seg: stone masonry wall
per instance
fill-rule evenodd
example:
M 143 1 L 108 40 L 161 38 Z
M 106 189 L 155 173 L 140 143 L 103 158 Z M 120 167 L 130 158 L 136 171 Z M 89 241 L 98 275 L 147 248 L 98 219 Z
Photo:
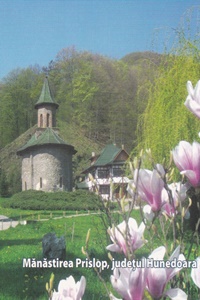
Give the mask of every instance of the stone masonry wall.
M 68 191 L 72 190 L 72 155 L 70 151 L 67 146 L 49 145 L 44 145 L 39 148 L 32 148 L 27 155 L 24 155 L 22 162 L 22 190 L 29 189 L 41 190 L 45 191 L 68 190 Z

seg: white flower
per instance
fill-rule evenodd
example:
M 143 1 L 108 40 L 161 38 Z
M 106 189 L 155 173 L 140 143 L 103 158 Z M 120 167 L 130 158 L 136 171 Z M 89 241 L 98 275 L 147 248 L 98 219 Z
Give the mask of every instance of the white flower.
M 74 276 L 70 276 L 65 279 L 67 280 L 61 280 L 59 283 L 58 288 L 58 292 L 54 291 L 52 296 L 52 300 L 81 300 L 85 290 L 86 284 L 86 280 L 84 276 L 81 277 L 81 280 L 76 283 L 73 277 Z

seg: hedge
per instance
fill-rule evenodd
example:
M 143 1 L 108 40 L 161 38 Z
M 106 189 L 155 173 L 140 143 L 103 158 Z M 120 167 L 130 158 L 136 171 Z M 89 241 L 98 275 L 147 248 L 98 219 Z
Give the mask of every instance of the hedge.
M 2 202 L 2 206 L 5 208 L 19 208 L 23 210 L 83 210 L 94 210 L 103 209 L 103 204 L 101 198 L 97 195 L 93 193 L 87 191 L 79 190 L 71 192 L 47 192 L 31 190 L 27 190 L 29 191 L 24 191 L 16 194 Z

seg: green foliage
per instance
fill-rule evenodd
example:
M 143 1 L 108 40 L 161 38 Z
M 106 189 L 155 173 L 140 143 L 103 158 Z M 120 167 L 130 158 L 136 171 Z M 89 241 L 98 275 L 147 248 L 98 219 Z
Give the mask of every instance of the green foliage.
M 170 55 L 164 59 L 162 64 L 159 69 L 159 75 L 150 89 L 148 104 L 143 115 L 142 116 L 138 125 L 138 145 L 137 150 L 146 149 L 151 149 L 154 160 L 161 163 L 164 157 L 168 160 L 170 151 L 178 144 L 180 140 L 186 140 L 190 142 L 197 139 L 197 133 L 200 129 L 200 125 L 197 118 L 194 117 L 183 104 L 187 96 L 186 84 L 188 80 L 192 81 L 193 85 L 195 85 L 199 79 L 200 75 L 199 68 L 199 60 L 197 60 L 198 52 L 189 46 L 176 55 Z
M 150 62 L 155 65 L 159 66 L 163 58 L 163 55 L 161 54 L 156 53 L 147 51 L 143 52 L 135 52 L 125 55 L 122 59 L 126 64 L 131 65 L 136 65 L 136 64 L 140 66 L 141 64 L 145 67 L 148 67 L 149 63 Z
M 110 139 L 118 143 L 124 143 L 131 147 L 134 136 L 134 130 L 131 126 L 133 118 L 130 112 L 134 112 L 134 96 L 136 92 L 135 88 L 137 83 L 137 79 L 134 72 L 130 69 L 128 65 L 122 61 L 115 61 L 99 55 L 94 55 L 88 52 L 78 52 L 73 48 L 69 48 L 61 50 L 55 60 L 49 74 L 50 78 L 50 82 L 53 82 L 53 87 L 57 101 L 60 105 L 59 115 L 59 119 L 63 121 L 67 119 L 80 127 L 89 138 L 105 143 Z M 130 139 L 125 138 L 129 135 Z M 125 134 L 128 130 L 129 134 Z
M 36 122 L 36 113 L 34 110 L 34 104 L 39 91 L 37 87 L 41 88 L 38 84 L 41 80 L 40 73 L 38 69 L 31 68 L 23 69 L 22 70 L 18 69 L 11 72 L 4 80 L 0 87 L 0 109 L 1 113 L 0 124 L 0 133 L 1 137 L 0 144 L 0 149 L 6 145 L 11 142 L 30 127 Z
M 29 190 L 18 193 L 14 195 L 9 199 L 7 199 L 2 203 L 2 207 L 7 208 L 18 208 L 28 210 L 72 210 L 76 211 L 83 210 L 95 210 L 102 209 L 102 202 L 100 198 L 95 194 L 90 192 L 79 190 L 72 192 L 53 192 L 55 193 L 48 192 L 48 193 L 41 191 Z

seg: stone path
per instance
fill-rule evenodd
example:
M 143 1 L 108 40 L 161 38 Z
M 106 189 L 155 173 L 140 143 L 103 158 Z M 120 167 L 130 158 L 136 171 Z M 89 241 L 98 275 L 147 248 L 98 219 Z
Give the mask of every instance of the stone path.
M 5 230 L 10 228 L 11 227 L 15 227 L 19 224 L 25 225 L 26 223 L 26 221 L 14 221 L 6 216 L 2 215 L 0 215 L 0 230 Z

